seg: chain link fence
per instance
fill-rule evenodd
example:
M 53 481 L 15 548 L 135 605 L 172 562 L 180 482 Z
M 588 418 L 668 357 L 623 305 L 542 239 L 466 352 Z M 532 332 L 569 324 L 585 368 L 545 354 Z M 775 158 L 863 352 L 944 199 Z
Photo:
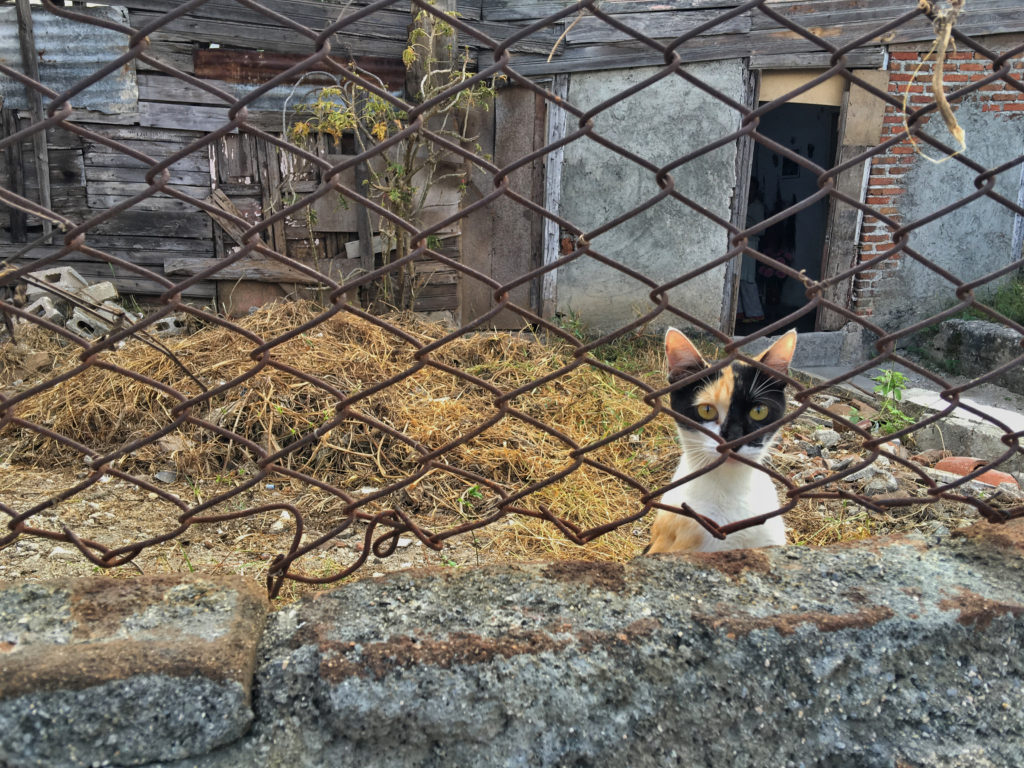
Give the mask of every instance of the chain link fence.
M 1020 197 L 1023 44 L 990 19 L 964 33 L 971 9 L 909 4 L 879 21 L 850 16 L 834 29 L 817 25 L 800 6 L 757 1 L 689 12 L 684 31 L 672 31 L 674 16 L 594 2 L 536 4 L 498 19 L 423 2 L 322 5 L 336 20 L 320 26 L 302 24 L 308 9 L 251 2 L 137 3 L 124 17 L 45 1 L 28 15 L 39 29 L 45 17 L 114 36 L 110 56 L 62 90 L 18 60 L 0 59 L 11 118 L 2 137 L 7 267 L 1 279 L 9 351 L 44 336 L 59 343 L 61 364 L 36 375 L 4 374 L 0 421 L 9 469 L 28 463 L 76 468 L 78 476 L 27 500 L 8 488 L 0 502 L 6 525 L 0 549 L 34 536 L 70 545 L 97 567 L 121 566 L 157 545 L 230 525 L 285 526 L 288 541 L 265 568 L 272 595 L 285 581 L 334 582 L 415 539 L 432 549 L 525 519 L 576 545 L 633 529 L 654 509 L 673 509 L 718 538 L 764 521 L 762 516 L 723 526 L 692 508 L 662 504 L 676 461 L 673 419 L 700 428 L 689 415 L 670 411 L 669 395 L 697 378 L 665 379 L 661 333 L 667 325 L 686 328 L 718 371 L 737 361 L 768 371 L 754 354 L 760 340 L 789 329 L 842 328 L 860 352 L 822 380 L 786 375 L 791 406 L 778 425 L 787 439 L 810 441 L 811 470 L 768 461 L 762 468 L 781 488 L 778 515 L 829 500 L 883 513 L 945 500 L 968 505 L 994 524 L 1024 514 L 1014 482 L 978 492 L 977 478 L 1021 462 L 1021 428 L 968 399 L 979 389 L 1020 372 L 1022 325 L 988 298 L 1021 269 Z M 191 92 L 197 118 L 154 153 L 141 146 L 131 118 L 97 125 L 79 105 L 119 76 L 129 73 Z M 14 172 L 50 144 L 50 169 L 59 164 L 58 134 L 132 167 L 136 177 L 79 213 L 38 174 L 34 187 Z M 168 226 L 209 217 L 221 242 L 216 257 L 171 268 L 120 248 L 109 227 L 158 205 Z M 59 513 L 115 477 L 171 510 L 161 534 L 115 539 Z M 119 313 L 87 300 L 80 308 L 91 336 L 29 300 L 43 289 L 74 303 L 66 285 L 39 285 L 40 274 L 71 262 L 98 265 L 148 299 Z M 982 374 L 925 364 L 910 348 L 968 309 L 998 326 L 1005 356 Z M 938 473 L 903 448 L 924 432 L 970 413 L 1001 438 L 1001 449 L 953 475 Z M 190 180 L 217 159 L 224 142 L 245 139 L 270 152 L 260 208 L 242 211 Z M 232 39 L 205 40 L 191 56 L 174 55 L 203 6 L 224 25 L 236 14 L 279 29 L 285 54 L 231 52 Z M 231 311 L 222 297 L 251 282 L 289 285 L 305 299 L 274 315 Z M 979 232 L 995 214 L 1005 257 L 982 259 L 993 242 L 978 235 L 977 252 L 943 253 L 952 221 Z M 832 145 L 814 148 L 799 136 L 804 114 L 780 109 L 825 103 Z M 754 34 L 795 43 L 802 69 L 731 45 Z M 898 400 L 905 386 L 893 373 L 919 377 L 941 397 L 940 407 L 918 412 Z M 598 496 L 610 483 L 633 501 L 596 519 L 578 514 L 579 496 Z M 882 367 L 881 402 L 863 394 L 844 411 L 837 388 Z M 158 470 L 190 463 L 190 476 L 223 485 L 190 495 L 169 489 Z M 878 466 L 879 457 L 912 482 L 873 493 L 851 480 Z M 858 449 L 840 462 L 813 444 L 816 427 L 835 428 Z M 605 386 L 616 395 L 586 401 L 588 426 L 551 399 L 558 390 L 581 403 Z M 701 104 L 659 146 L 657 109 L 684 110 Z M 303 565 L 359 531 L 349 561 Z M 400 13 L 412 32 L 373 39 L 375 22 Z M 858 139 L 859 98 L 871 100 L 879 129 Z M 200 351 L 155 332 L 172 320 L 187 326 Z M 430 325 L 408 311 L 440 308 L 446 296 L 449 326 Z M 974 143 L 970 129 L 987 121 L 1008 141 Z M 624 230 L 637 247 L 661 249 L 626 259 L 613 238 Z M 679 242 L 643 238 L 674 222 L 684 229 Z M 327 216 L 348 216 L 347 234 L 322 234 Z M 933 51 L 914 49 L 910 29 L 926 29 Z M 521 243 L 499 224 L 530 220 Z M 720 442 L 721 463 L 751 436 Z M 156 414 L 151 425 L 132 415 L 142 401 Z M 821 261 L 801 264 L 804 236 Z M 753 285 L 761 311 L 739 303 Z M 224 72 L 247 55 L 232 83 Z M 926 286 L 922 299 L 898 280 Z M 811 192 L 787 191 L 809 176 Z M 285 483 L 290 498 L 264 493 Z

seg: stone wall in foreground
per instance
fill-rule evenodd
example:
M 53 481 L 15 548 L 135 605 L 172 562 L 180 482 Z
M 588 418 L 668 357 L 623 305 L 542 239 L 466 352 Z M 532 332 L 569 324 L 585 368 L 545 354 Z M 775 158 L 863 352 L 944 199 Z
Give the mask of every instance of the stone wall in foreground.
M 626 565 L 573 562 L 397 574 L 351 584 L 270 613 L 259 587 L 223 578 L 99 578 L 63 583 L 7 584 L 0 587 L 0 765 L 7 766 L 443 766 L 1024 766 L 1024 524 L 1023 520 L 1001 526 L 983 524 L 942 539 L 891 538 L 826 549 L 788 548 L 640 559 Z

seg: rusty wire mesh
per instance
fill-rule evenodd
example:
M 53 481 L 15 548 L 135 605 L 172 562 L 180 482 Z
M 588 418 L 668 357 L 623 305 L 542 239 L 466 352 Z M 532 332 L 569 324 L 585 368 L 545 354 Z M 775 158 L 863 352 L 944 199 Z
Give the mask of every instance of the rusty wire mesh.
M 276 594 L 284 580 L 332 582 L 358 569 L 371 553 L 382 558 L 394 552 L 401 534 L 411 534 L 430 547 L 517 514 L 541 518 L 570 541 L 583 544 L 656 510 L 667 485 L 654 486 L 601 462 L 599 450 L 667 412 L 668 383 L 659 388 L 593 355 L 594 350 L 654 323 L 700 329 L 724 348 L 716 370 L 738 359 L 758 366 L 743 347 L 825 307 L 865 330 L 874 341 L 874 356 L 832 380 L 810 386 L 789 378 L 797 405 L 782 419 L 786 425 L 805 413 L 819 413 L 861 437 L 864 460 L 805 483 L 764 467 L 784 489 L 782 515 L 804 498 L 842 498 L 873 509 L 920 504 L 920 496 L 868 497 L 836 483 L 882 455 L 920 477 L 929 498 L 951 498 L 973 506 L 992 523 L 1024 514 L 1022 503 L 997 505 L 962 490 L 963 484 L 1021 454 L 1018 432 L 960 399 L 973 388 L 1021 365 L 1024 355 L 959 387 L 895 350 L 897 342 L 967 308 L 975 307 L 1019 335 L 1024 328 L 976 299 L 976 290 L 1021 268 L 1021 260 L 967 283 L 913 248 L 913 232 L 940 217 L 957 217 L 970 202 L 986 197 L 1020 217 L 1021 205 L 995 191 L 995 177 L 1024 164 L 1021 154 L 988 169 L 929 129 L 939 109 L 933 94 L 919 104 L 857 77 L 845 57 L 867 41 L 881 38 L 929 12 L 909 3 L 905 13 L 838 47 L 762 0 L 714 12 L 704 24 L 670 41 L 652 39 L 591 0 L 573 4 L 502 39 L 493 39 L 471 20 L 446 15 L 421 0 L 412 5 L 446 21 L 480 50 L 474 73 L 424 104 L 407 101 L 362 70 L 330 42 L 352 25 L 395 4 L 386 1 L 342 9 L 336 22 L 322 29 L 310 29 L 252 0 L 237 0 L 240 7 L 265 16 L 307 41 L 308 54 L 241 98 L 149 54 L 149 35 L 202 5 L 204 0 L 186 2 L 138 30 L 43 0 L 47 13 L 86 24 L 102 24 L 127 37 L 127 53 L 98 65 L 94 74 L 59 94 L 4 63 L 0 72 L 43 97 L 46 115 L 0 140 L 0 150 L 57 126 L 146 164 L 145 189 L 122 203 L 77 221 L 9 189 L 0 189 L 2 203 L 59 229 L 48 255 L 4 272 L 0 286 L 15 286 L 28 275 L 76 252 L 159 284 L 163 291 L 157 307 L 90 342 L 26 310 L 8 295 L 0 304 L 5 313 L 80 348 L 78 364 L 63 373 L 0 395 L 0 434 L 33 433 L 79 455 L 89 469 L 83 479 L 24 509 L 0 498 L 7 525 L 0 548 L 20 537 L 37 536 L 72 544 L 89 560 L 102 568 L 125 564 L 147 549 L 197 527 L 284 510 L 295 516 L 292 542 L 269 565 L 268 588 Z M 759 119 L 798 95 L 791 92 L 764 104 L 740 104 L 687 70 L 680 56 L 699 34 L 750 13 L 760 15 L 828 55 L 828 68 L 799 91 L 839 76 L 883 101 L 908 127 L 832 167 L 823 167 L 758 131 Z M 93 132 L 70 119 L 76 99 L 89 86 L 132 62 L 144 63 L 212 96 L 230 109 L 221 127 L 164 158 L 151 157 L 126 143 Z M 337 165 L 272 130 L 248 122 L 247 106 L 271 89 L 309 72 L 326 72 L 407 114 L 401 129 Z M 583 109 L 518 71 L 512 48 L 535 33 L 562 28 L 583 12 L 664 59 L 655 73 L 592 109 Z M 318 187 L 252 223 L 168 185 L 174 164 L 235 131 L 253 135 L 321 172 Z M 240 228 L 242 246 L 205 270 L 179 281 L 90 245 L 91 232 L 159 192 Z M 818 175 L 818 192 L 745 229 L 679 191 L 673 177 L 716 148 L 751 140 Z M 649 189 L 647 200 L 588 231 L 513 188 L 508 180 L 516 170 L 576 142 L 594 142 L 646 171 Z M 432 105 L 496 76 L 569 113 L 566 136 L 503 165 L 433 129 L 425 119 Z M 323 196 L 340 193 L 350 203 L 391 221 L 415 247 L 403 258 L 341 281 L 268 246 L 263 235 Z M 490 191 L 429 226 L 402 219 L 362 188 L 341 182 L 344 172 L 416 133 L 491 181 Z M 719 100 L 735 113 L 736 126 L 712 143 L 665 163 L 651 161 L 614 143 L 595 129 L 594 118 L 629 96 L 666 78 L 678 78 Z M 97 368 L 111 377 L 127 377 L 172 401 L 164 427 L 103 452 L 19 414 L 34 397 Z M 324 286 L 322 311 L 285 334 L 263 339 L 230 319 L 181 298 L 189 288 L 256 254 L 286 266 Z M 910 222 L 836 188 L 837 175 L 907 141 L 907 131 L 924 147 L 972 173 L 975 191 Z M 670 292 L 745 254 L 806 286 L 807 304 L 740 340 L 670 300 Z M 228 329 L 252 361 L 244 374 L 220 383 L 211 372 L 191 371 L 209 385 L 188 394 L 116 362 L 112 355 L 121 343 L 179 311 L 208 326 Z M 561 268 L 591 258 L 648 288 L 650 304 L 631 322 L 590 341 L 580 341 L 546 311 L 510 300 L 515 287 L 540 283 Z M 806 210 L 823 198 L 850 206 L 887 235 L 884 249 L 827 278 L 812 280 L 783 261 L 750 248 L 747 239 Z M 694 216 L 727 232 L 728 248 L 707 256 L 700 267 L 664 283 L 603 255 L 593 241 L 667 197 L 677 200 Z M 415 260 L 436 262 L 456 271 L 461 282 L 483 285 L 494 295 L 490 309 L 429 344 L 371 310 L 366 298 L 373 286 Z M 505 281 L 475 269 L 435 246 L 437 234 L 503 199 L 556 225 L 566 248 L 554 259 Z M 274 351 L 340 315 L 357 317 L 382 329 L 412 353 L 407 369 L 357 391 L 347 391 L 279 358 Z M 581 444 L 516 404 L 523 396 L 582 367 L 598 369 L 641 392 L 650 415 L 589 444 Z M 334 399 L 333 414 L 275 451 L 208 417 L 212 404 L 269 369 L 285 372 Z M 176 496 L 147 477 L 121 469 L 121 461 L 184 426 L 194 427 L 250 456 L 258 470 L 242 483 L 201 501 Z M 42 513 L 110 476 L 119 478 L 177 507 L 178 523 L 160 536 L 110 546 L 84 537 L 69 527 L 47 528 L 33 523 Z M 486 392 L 491 405 L 473 428 L 432 449 L 363 407 L 379 391 L 422 373 L 449 377 Z M 883 364 L 897 363 L 933 382 L 949 406 L 886 436 L 825 410 L 813 398 L 831 387 Z M 535 332 L 572 345 L 572 359 L 559 369 L 508 390 L 446 359 L 445 349 L 510 310 Z M 891 333 L 847 304 L 827 298 L 829 290 L 899 260 L 912 258 L 943 278 L 950 294 L 950 308 Z M 355 426 L 414 454 L 415 472 L 365 494 L 339 488 L 291 465 L 288 459 L 333 431 Z M 886 445 L 952 414 L 959 407 L 1003 430 L 1004 453 L 955 481 L 940 483 Z M 448 461 L 454 450 L 517 419 L 560 444 L 570 461 L 558 471 L 527 483 L 513 484 Z M 596 527 L 582 528 L 558 509 L 530 503 L 530 496 L 588 466 L 633 488 L 639 506 Z M 373 505 L 433 473 L 446 473 L 495 495 L 487 515 L 429 525 L 398 505 L 380 510 Z M 319 488 L 340 501 L 332 526 L 311 540 L 303 537 L 305 510 L 292 503 L 245 505 L 243 493 L 277 478 Z M 963 85 L 951 83 L 947 97 L 953 105 L 993 83 L 1024 95 L 1019 66 L 1023 45 L 1000 54 L 953 28 L 955 48 L 985 62 L 986 73 Z M 300 559 L 358 523 L 365 524 L 364 549 L 348 566 L 320 576 L 303 573 Z M 722 527 L 690 508 L 681 509 L 718 538 L 763 521 L 763 516 Z M 745 442 L 742 438 L 721 445 L 723 453 Z M 615 195 L 615 190 L 595 189 L 593 195 Z

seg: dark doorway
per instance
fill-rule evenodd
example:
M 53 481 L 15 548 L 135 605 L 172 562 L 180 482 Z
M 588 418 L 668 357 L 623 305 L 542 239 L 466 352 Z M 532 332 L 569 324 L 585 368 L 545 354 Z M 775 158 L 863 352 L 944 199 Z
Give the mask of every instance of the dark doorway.
M 838 142 L 839 107 L 811 104 L 785 104 L 762 116 L 757 131 L 825 169 L 833 164 Z M 801 282 L 765 265 L 745 257 L 742 267 L 739 299 L 737 303 L 736 334 L 747 334 L 792 313 L 807 303 L 806 290 Z M 756 143 L 753 155 L 747 225 L 763 220 L 813 195 L 818 189 L 816 173 Z M 823 249 L 828 221 L 829 199 L 825 198 L 766 230 L 752 247 L 817 280 L 821 274 Z M 815 330 L 815 312 L 809 312 L 787 327 L 803 332 Z

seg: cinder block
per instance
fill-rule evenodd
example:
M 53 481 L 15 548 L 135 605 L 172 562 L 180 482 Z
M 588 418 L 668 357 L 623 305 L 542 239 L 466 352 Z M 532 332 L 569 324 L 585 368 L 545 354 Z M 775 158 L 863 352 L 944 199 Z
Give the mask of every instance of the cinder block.
M 179 315 L 171 315 L 155 322 L 149 326 L 148 330 L 153 333 L 164 335 L 176 335 L 184 333 L 187 328 L 186 320 Z
M 89 285 L 79 290 L 78 293 L 81 297 L 85 298 L 97 304 L 102 304 L 118 297 L 118 292 L 112 282 L 108 281 Z
M 250 705 L 253 669 L 267 609 L 265 593 L 257 586 L 237 577 L 180 577 L 158 576 L 126 580 L 102 578 L 4 584 L 0 589 L 0 765 L 31 767 L 158 764 L 202 756 L 243 736 L 254 717 Z
M 93 310 L 98 316 L 111 325 L 112 325 L 127 314 L 121 306 L 111 301 L 104 301 L 101 305 Z
M 28 274 L 33 282 L 29 283 L 27 289 L 27 295 L 30 301 L 37 296 L 47 294 L 47 289 L 32 283 L 40 283 L 75 295 L 81 290 L 89 287 L 89 283 L 74 269 L 70 267 L 54 267 L 47 270 L 41 270 Z
M 57 325 L 62 325 L 64 322 L 64 315 L 55 307 L 53 302 L 49 296 L 42 295 L 25 308 L 25 311 L 30 313 L 35 316 Z
M 98 337 L 110 331 L 111 326 L 99 318 L 87 314 L 80 309 L 76 307 L 73 311 L 71 318 L 67 320 L 65 327 L 70 331 L 81 337 L 89 339 Z
M 124 325 L 129 325 L 138 321 L 142 316 L 131 312 L 125 309 L 119 304 L 113 301 L 104 301 L 100 306 L 93 309 L 92 311 L 105 321 L 112 325 L 120 321 Z

